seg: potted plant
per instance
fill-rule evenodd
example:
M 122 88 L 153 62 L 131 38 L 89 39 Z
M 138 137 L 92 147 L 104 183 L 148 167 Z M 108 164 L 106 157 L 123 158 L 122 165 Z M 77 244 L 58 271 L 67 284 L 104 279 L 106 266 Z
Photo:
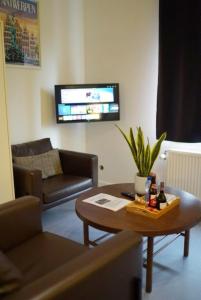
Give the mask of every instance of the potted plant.
M 147 143 L 145 144 L 143 131 L 142 131 L 141 127 L 137 127 L 137 131 L 136 136 L 134 136 L 132 127 L 127 135 L 120 127 L 116 125 L 117 129 L 118 128 L 125 139 L 131 151 L 133 158 L 134 161 L 138 170 L 137 176 L 135 180 L 135 188 L 136 192 L 141 194 L 145 193 L 145 183 L 147 176 L 149 176 L 151 172 L 153 166 L 159 154 L 162 142 L 166 137 L 166 133 L 163 133 L 153 146 L 152 148 L 150 145 L 148 137 L 147 139 Z M 138 190 L 138 183 L 142 181 L 142 186 L 141 188 L 140 186 Z

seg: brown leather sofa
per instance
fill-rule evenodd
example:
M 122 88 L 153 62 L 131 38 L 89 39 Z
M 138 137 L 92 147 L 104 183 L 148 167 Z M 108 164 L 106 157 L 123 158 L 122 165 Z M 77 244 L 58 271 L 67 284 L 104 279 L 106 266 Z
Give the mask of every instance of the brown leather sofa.
M 43 209 L 49 208 L 68 200 L 75 198 L 83 192 L 92 187 L 97 186 L 98 178 L 98 159 L 96 155 L 71 151 L 65 150 L 58 150 L 63 173 L 61 174 L 42 179 L 42 175 L 41 170 L 36 169 L 31 169 L 15 163 L 15 159 L 21 157 L 27 157 L 41 155 L 53 149 L 49 137 L 35 141 L 13 145 L 11 146 L 13 159 L 14 182 L 15 188 L 15 198 L 27 195 L 33 195 L 39 197 L 43 204 Z
M 120 300 L 141 299 L 142 259 L 142 245 L 141 236 L 131 231 L 123 231 L 110 239 L 94 248 L 90 249 L 78 243 L 48 232 L 43 232 L 41 222 L 41 204 L 38 198 L 31 196 L 26 196 L 0 205 L 0 249 L 5 258 L 5 264 L 1 259 L 0 270 L 0 293 L 4 287 L 2 286 L 7 284 L 7 293 L 0 295 L 0 299 L 7 300 L 92 300 L 108 300 L 115 299 Z M 1 272 L 4 264 L 4 272 L 7 266 L 7 274 Z

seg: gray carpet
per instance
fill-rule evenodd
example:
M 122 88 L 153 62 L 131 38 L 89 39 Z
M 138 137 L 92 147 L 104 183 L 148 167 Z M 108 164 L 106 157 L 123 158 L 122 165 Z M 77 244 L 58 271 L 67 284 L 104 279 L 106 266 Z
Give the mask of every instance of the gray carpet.
M 153 279 L 153 288 L 151 294 L 147 294 L 144 289 L 145 283 L 145 269 L 143 272 L 143 300 L 201 300 L 201 223 L 191 229 L 190 248 L 189 258 L 183 258 L 183 238 L 181 237 L 161 252 L 154 258 Z M 83 243 L 83 238 L 82 223 L 75 213 L 75 202 L 74 200 L 48 210 L 43 213 L 43 223 L 44 229 L 57 234 L 68 238 L 78 242 Z M 92 240 L 101 236 L 103 233 L 90 227 L 90 239 Z

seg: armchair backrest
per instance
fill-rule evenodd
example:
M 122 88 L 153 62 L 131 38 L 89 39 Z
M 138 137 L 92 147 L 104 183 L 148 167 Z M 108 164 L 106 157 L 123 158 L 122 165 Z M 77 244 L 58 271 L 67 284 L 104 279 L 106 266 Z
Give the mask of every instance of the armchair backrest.
M 51 138 L 45 138 L 38 140 L 24 143 L 13 145 L 11 147 L 13 157 L 14 156 L 28 156 L 41 154 L 45 152 L 47 152 L 53 149 L 50 139 Z

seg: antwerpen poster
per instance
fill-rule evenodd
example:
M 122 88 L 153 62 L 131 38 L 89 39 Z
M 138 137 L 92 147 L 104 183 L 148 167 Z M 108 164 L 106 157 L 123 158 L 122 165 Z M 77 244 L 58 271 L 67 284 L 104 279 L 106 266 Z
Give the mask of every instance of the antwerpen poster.
M 3 22 L 4 26 L 4 36 L 5 56 L 5 60 L 7 64 L 36 66 L 40 66 L 40 49 L 39 14 L 39 7 L 38 0 L 0 0 L 0 18 Z

